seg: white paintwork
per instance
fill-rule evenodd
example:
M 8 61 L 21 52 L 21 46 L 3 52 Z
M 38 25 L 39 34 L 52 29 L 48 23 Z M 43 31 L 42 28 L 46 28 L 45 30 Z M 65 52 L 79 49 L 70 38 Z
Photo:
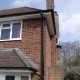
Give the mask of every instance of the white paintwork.
M 32 73 L 32 71 L 26 70 L 0 70 L 0 73 Z
M 0 38 L 1 36 L 1 30 L 4 29 L 10 29 L 10 35 L 9 39 L 0 40 L 1 41 L 9 41 L 18 40 L 22 40 L 22 20 L 18 20 L 16 21 L 10 21 L 4 22 L 0 22 Z M 19 38 L 12 38 L 12 27 L 13 23 L 21 23 L 20 36 Z M 2 28 L 3 23 L 4 24 L 10 24 L 10 26 L 8 27 Z
M 4 74 L 0 74 L 0 80 L 5 80 L 5 75 Z
M 31 80 L 31 74 L 32 72 L 31 71 L 21 70 L 3 70 L 3 73 L 2 70 L 0 70 L 0 80 L 5 80 L 5 77 L 8 76 L 15 76 L 15 80 L 21 80 L 21 76 L 28 76 L 29 78 L 29 80 Z

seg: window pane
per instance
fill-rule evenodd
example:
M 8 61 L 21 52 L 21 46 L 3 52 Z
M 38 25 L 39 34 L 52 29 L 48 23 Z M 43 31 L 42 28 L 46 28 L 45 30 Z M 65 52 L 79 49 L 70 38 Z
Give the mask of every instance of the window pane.
M 15 80 L 15 76 L 6 76 L 6 80 Z
M 20 38 L 20 35 L 21 23 L 15 23 L 13 24 L 12 33 L 12 38 Z
M 3 26 L 3 28 L 8 27 L 10 27 L 10 24 L 3 24 L 2 28 Z
M 7 39 L 9 39 L 10 35 L 10 29 L 2 29 L 1 32 L 1 38 L 2 40 Z
M 29 80 L 29 77 L 27 76 L 21 76 L 21 80 Z

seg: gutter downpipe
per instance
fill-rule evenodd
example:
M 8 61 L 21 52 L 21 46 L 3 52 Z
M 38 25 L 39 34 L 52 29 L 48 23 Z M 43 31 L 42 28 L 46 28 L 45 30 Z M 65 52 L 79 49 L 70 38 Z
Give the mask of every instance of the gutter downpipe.
M 41 12 L 41 20 L 42 22 L 41 33 L 42 31 L 41 36 L 42 34 L 41 43 L 42 41 L 41 46 L 41 77 L 42 75 L 41 80 L 44 80 L 44 21 L 43 12 Z

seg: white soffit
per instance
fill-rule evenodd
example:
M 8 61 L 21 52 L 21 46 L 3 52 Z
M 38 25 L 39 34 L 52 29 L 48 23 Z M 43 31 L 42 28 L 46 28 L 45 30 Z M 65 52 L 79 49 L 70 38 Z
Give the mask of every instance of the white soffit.
M 48 13 L 43 14 L 44 16 L 45 17 L 46 17 L 48 27 L 50 34 L 50 35 L 54 35 L 54 27 L 52 17 L 51 13 L 50 12 Z
M 2 70 L 4 69 L 0 70 L 0 73 L 4 72 L 8 72 L 19 73 L 34 73 L 32 71 L 26 70 Z
M 41 18 L 41 14 L 39 13 L 37 14 L 31 14 L 27 15 L 17 16 L 8 17 L 0 18 L 0 22 L 15 21 L 16 20 L 31 19 L 36 18 Z M 44 18 L 46 18 L 47 22 L 50 35 L 54 35 L 54 29 L 52 17 L 51 12 L 46 12 L 48 13 L 43 13 Z

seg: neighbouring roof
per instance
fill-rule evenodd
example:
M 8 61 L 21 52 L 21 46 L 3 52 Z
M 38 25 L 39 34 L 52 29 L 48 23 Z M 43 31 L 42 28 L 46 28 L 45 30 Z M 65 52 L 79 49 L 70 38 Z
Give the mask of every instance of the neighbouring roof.
M 21 8 L 16 8 L 3 10 L 0 10 L 0 15 L 6 15 L 19 13 L 32 12 L 40 10 L 40 9 L 31 8 L 27 7 L 19 7 Z
M 38 68 L 36 64 L 32 62 L 29 58 L 18 49 L 0 49 L 0 68 L 4 68 L 2 69 L 7 68 L 15 69 L 13 68 L 17 69 L 15 68 L 26 69 L 37 70 Z

